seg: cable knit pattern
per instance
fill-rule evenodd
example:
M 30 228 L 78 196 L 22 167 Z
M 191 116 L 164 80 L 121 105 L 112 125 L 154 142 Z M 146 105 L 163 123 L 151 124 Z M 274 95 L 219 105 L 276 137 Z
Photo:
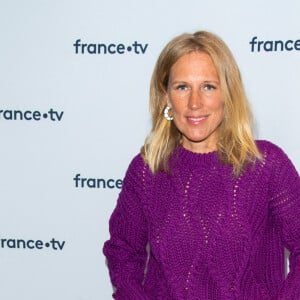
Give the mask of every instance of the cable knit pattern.
M 124 300 L 180 300 L 184 299 L 193 300 L 225 300 L 229 299 L 260 300 L 268 299 L 285 300 L 300 300 L 300 180 L 296 170 L 284 152 L 272 143 L 258 140 L 257 144 L 263 156 L 263 160 L 247 168 L 239 178 L 232 176 L 232 167 L 221 164 L 216 152 L 205 154 L 197 154 L 180 147 L 176 149 L 170 159 L 170 173 L 159 172 L 153 176 L 139 154 L 135 157 L 128 168 L 117 204 L 110 220 L 111 239 L 105 243 L 103 250 L 107 258 L 112 283 L 116 288 L 113 298 Z M 284 260 L 284 246 L 290 251 L 290 272 L 285 279 Z

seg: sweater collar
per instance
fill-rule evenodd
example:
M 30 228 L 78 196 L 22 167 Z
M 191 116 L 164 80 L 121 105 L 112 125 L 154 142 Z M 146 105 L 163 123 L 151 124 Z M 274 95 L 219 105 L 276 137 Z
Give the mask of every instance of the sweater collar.
M 175 149 L 175 150 L 172 156 L 172 161 L 175 163 L 179 163 L 185 166 L 192 166 L 190 167 L 197 166 L 211 165 L 213 164 L 215 165 L 219 163 L 218 152 L 216 151 L 205 153 L 198 153 L 188 150 L 181 145 Z

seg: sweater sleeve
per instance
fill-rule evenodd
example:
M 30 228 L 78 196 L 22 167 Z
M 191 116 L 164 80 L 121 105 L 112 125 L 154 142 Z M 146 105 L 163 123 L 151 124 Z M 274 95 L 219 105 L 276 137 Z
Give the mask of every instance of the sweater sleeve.
M 271 200 L 270 205 L 276 224 L 280 229 L 284 245 L 290 252 L 289 260 L 290 266 L 290 271 L 288 275 L 279 291 L 278 295 L 274 298 L 277 300 L 296 300 L 300 299 L 300 178 L 294 166 L 284 152 L 280 148 L 275 148 L 276 152 L 270 155 L 272 158 L 272 163 L 274 167 L 272 171 L 271 194 Z
M 110 239 L 106 241 L 103 248 L 103 252 L 107 259 L 107 263 L 109 270 L 111 281 L 115 289 L 113 296 L 114 299 L 125 300 L 125 299 L 138 300 L 148 299 L 143 290 L 143 283 L 147 257 L 146 247 L 148 234 L 147 231 L 147 225 L 143 211 L 141 200 L 141 192 L 143 183 L 142 174 L 143 163 L 141 157 L 137 156 L 130 165 L 125 176 L 122 189 L 118 199 L 116 207 L 111 216 L 109 224 L 110 234 Z

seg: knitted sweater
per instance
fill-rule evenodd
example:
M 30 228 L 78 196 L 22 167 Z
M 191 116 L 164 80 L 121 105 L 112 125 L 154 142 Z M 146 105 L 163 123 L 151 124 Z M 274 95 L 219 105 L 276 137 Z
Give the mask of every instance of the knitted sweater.
M 214 300 L 241 299 L 250 300 L 277 299 L 300 300 L 300 179 L 292 163 L 281 149 L 267 141 L 258 141 L 257 144 L 264 159 L 249 166 L 238 179 L 232 175 L 232 167 L 221 163 L 216 152 L 201 154 L 191 152 L 180 146 L 174 152 L 169 161 L 170 173 L 160 172 L 152 174 L 139 155 L 134 158 L 127 171 L 117 205 L 110 219 L 110 240 L 105 243 L 103 250 L 106 255 L 112 283 L 116 288 L 113 298 L 124 300 L 180 300 L 184 299 L 193 300 L 205 299 Z M 290 251 L 290 271 L 286 279 L 284 266 L 285 256 L 284 247 Z

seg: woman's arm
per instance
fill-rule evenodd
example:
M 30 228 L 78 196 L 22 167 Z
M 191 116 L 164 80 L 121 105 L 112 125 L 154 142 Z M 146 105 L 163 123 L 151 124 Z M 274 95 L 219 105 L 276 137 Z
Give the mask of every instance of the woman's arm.
M 279 293 L 274 299 L 279 300 L 289 299 L 288 300 L 300 300 L 300 178 L 295 168 L 280 148 L 278 152 L 274 157 L 275 161 L 273 161 L 274 165 L 273 178 L 271 186 L 272 196 L 270 206 L 275 218 L 276 224 L 280 229 L 284 245 L 290 252 L 289 263 L 290 261 L 290 271 L 279 292 Z
M 147 230 L 147 223 L 144 214 L 141 201 L 142 194 L 141 193 L 143 184 L 141 175 L 138 168 L 141 164 L 141 158 L 137 157 L 131 164 L 126 174 L 123 184 L 122 190 L 119 196 L 116 207 L 110 219 L 109 225 L 111 238 L 104 245 L 103 252 L 107 258 L 107 262 L 112 283 L 116 289 L 113 295 L 114 299 L 123 299 L 142 300 L 147 298 L 143 291 L 143 283 L 147 258 L 146 244 L 148 235 Z

